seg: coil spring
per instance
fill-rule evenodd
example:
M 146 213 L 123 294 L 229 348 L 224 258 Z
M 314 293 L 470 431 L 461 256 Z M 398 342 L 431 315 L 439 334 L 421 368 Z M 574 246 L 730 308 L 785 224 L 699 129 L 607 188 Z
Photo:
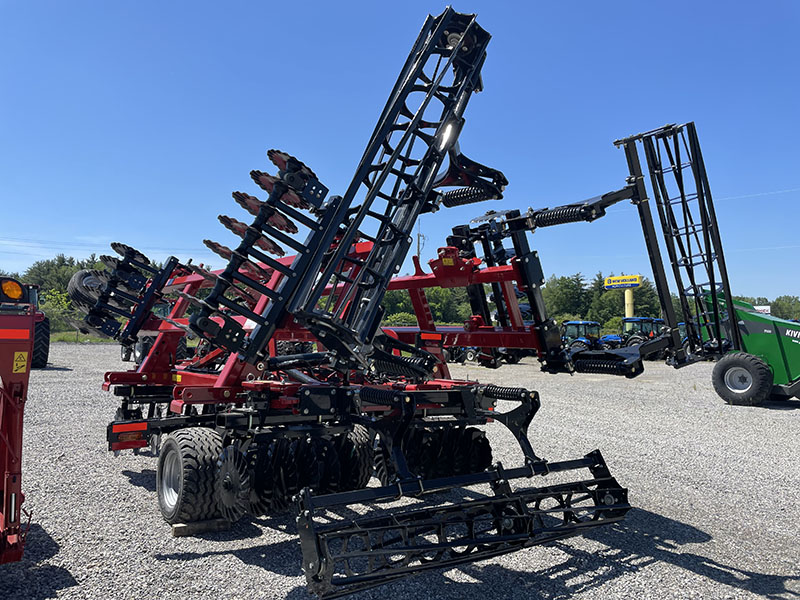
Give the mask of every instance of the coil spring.
M 484 390 L 484 394 L 486 397 L 503 400 L 519 401 L 522 398 L 527 398 L 531 392 L 524 388 L 518 387 L 513 387 L 501 386 L 490 384 Z
M 451 207 L 465 205 L 495 198 L 496 194 L 491 190 L 480 187 L 464 187 L 453 190 L 444 193 L 442 203 L 447 207 Z
M 628 373 L 630 368 L 623 363 L 615 361 L 607 360 L 578 359 L 574 363 L 576 372 L 600 374 L 614 374 L 623 375 Z
M 545 227 L 574 222 L 584 221 L 583 206 L 571 206 L 554 209 L 537 215 L 535 224 L 539 227 Z
M 390 361 L 377 359 L 374 364 L 377 372 L 382 375 L 412 377 L 418 377 L 429 374 L 430 370 L 427 363 L 427 359 L 423 357 L 395 357 Z
M 385 406 L 392 406 L 398 399 L 398 394 L 395 390 L 369 387 L 362 387 L 359 392 L 359 395 L 362 401 L 373 404 Z

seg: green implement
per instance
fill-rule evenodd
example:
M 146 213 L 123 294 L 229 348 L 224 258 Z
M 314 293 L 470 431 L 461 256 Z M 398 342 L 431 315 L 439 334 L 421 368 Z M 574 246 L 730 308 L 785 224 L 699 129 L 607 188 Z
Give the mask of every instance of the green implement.
M 662 335 L 640 345 L 642 357 L 650 350 L 664 350 L 672 366 L 681 367 L 705 359 L 717 360 L 712 376 L 713 387 L 726 402 L 737 405 L 758 405 L 768 399 L 783 399 L 800 396 L 800 323 L 757 312 L 752 305 L 733 299 L 727 271 L 714 206 L 694 123 L 671 125 L 616 141 L 616 145 L 624 149 L 634 187 L 632 203 L 637 206 L 665 322 Z M 677 284 L 678 310 L 673 306 L 668 282 L 638 152 L 639 146 L 643 148 L 662 236 L 673 278 Z

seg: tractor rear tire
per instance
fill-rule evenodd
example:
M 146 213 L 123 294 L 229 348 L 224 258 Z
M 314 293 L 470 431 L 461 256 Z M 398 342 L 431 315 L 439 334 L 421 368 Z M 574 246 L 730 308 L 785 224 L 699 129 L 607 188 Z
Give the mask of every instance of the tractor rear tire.
M 626 347 L 631 347 L 639 345 L 645 342 L 645 338 L 635 335 L 628 338 L 625 344 Z
M 190 352 L 188 348 L 188 341 L 186 336 L 182 336 L 177 345 L 175 359 L 179 361 L 181 360 L 185 360 L 190 357 Z
M 209 428 L 193 427 L 176 431 L 163 437 L 160 449 L 156 479 L 159 507 L 165 521 L 171 524 L 182 523 L 211 519 L 219 516 L 215 492 L 216 464 L 222 449 L 221 438 L 217 432 Z
M 725 402 L 732 405 L 749 406 L 757 406 L 770 396 L 773 386 L 773 375 L 765 362 L 756 356 L 743 352 L 735 352 L 724 356 L 717 362 L 712 372 L 712 382 L 715 390 Z
M 570 344 L 569 349 L 571 353 L 581 352 L 589 349 L 589 346 L 585 343 L 581 341 L 575 341 Z
M 31 368 L 38 369 L 46 367 L 48 362 L 50 345 L 50 322 L 47 316 L 42 321 L 35 324 L 34 337 L 34 343 L 32 357 Z

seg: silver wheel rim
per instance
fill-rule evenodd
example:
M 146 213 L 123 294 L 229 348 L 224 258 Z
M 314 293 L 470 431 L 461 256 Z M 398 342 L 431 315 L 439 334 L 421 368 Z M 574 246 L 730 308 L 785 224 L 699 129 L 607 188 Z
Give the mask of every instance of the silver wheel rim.
M 741 367 L 731 367 L 725 372 L 724 381 L 728 389 L 736 393 L 743 393 L 748 391 L 753 385 L 753 380 L 749 371 Z
M 181 477 L 181 462 L 177 451 L 169 451 L 163 458 L 163 462 L 160 492 L 166 508 L 171 510 L 176 506 L 179 494 Z

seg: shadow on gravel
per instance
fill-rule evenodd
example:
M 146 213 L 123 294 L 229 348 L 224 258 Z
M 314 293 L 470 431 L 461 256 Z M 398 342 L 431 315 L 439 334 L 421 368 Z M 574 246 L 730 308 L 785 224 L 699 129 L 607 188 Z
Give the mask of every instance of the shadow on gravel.
M 56 555 L 60 547 L 46 531 L 38 524 L 32 524 L 28 536 L 22 561 L 0 566 L 0 598 L 33 600 L 55 598 L 60 590 L 76 586 L 77 582 L 69 571 L 63 567 L 42 563 Z
M 51 364 L 48 364 L 48 366 L 44 368 L 36 370 L 45 371 L 73 371 L 73 369 L 68 367 L 59 366 L 55 366 Z
M 231 549 L 202 552 L 182 552 L 170 554 L 157 554 L 153 556 L 158 561 L 173 560 L 185 561 L 223 555 L 234 556 L 246 564 L 256 566 L 277 574 L 287 576 L 302 576 L 301 557 L 299 542 L 295 539 L 269 544 L 264 544 L 248 548 L 229 550 Z M 240 532 L 237 536 L 233 530 L 229 532 L 221 532 L 231 534 L 228 540 L 243 539 Z M 220 537 L 220 532 L 213 535 L 217 541 L 223 541 Z M 250 525 L 261 535 L 261 530 L 251 524 Z
M 388 594 L 385 590 L 352 595 L 352 599 L 384 597 L 389 594 L 392 598 L 476 598 L 488 600 L 516 600 L 520 598 L 548 600 L 567 600 L 577 594 L 591 590 L 623 576 L 627 576 L 656 563 L 666 563 L 689 571 L 718 583 L 730 586 L 735 589 L 744 590 L 772 599 L 800 598 L 800 594 L 788 588 L 788 583 L 800 581 L 800 576 L 763 574 L 723 564 L 710 558 L 684 551 L 680 548 L 687 544 L 702 544 L 712 540 L 710 535 L 690 525 L 643 510 L 632 509 L 623 523 L 610 527 L 587 531 L 583 536 L 609 547 L 599 551 L 588 551 L 564 541 L 553 545 L 567 557 L 562 562 L 534 572 L 511 569 L 501 565 L 485 562 L 456 568 L 473 582 L 457 582 L 439 573 L 431 573 L 405 580 Z M 309 598 L 306 586 L 297 586 L 286 596 L 287 600 L 303 600 Z M 548 552 L 546 546 L 538 551 Z
M 759 408 L 773 410 L 800 410 L 800 400 L 790 399 L 792 400 L 769 400 L 764 402 Z
M 633 508 L 628 514 L 624 522 L 605 529 L 591 530 L 584 536 L 610 546 L 610 550 L 602 552 L 619 573 L 636 571 L 658 562 L 671 564 L 716 582 L 773 599 L 786 598 L 800 598 L 800 593 L 787 588 L 789 582 L 800 582 L 800 575 L 774 575 L 755 572 L 724 564 L 705 556 L 682 550 L 682 545 L 704 543 L 712 539 L 710 535 L 690 525 L 647 511 Z M 566 544 L 558 544 L 561 550 L 580 561 L 589 561 L 595 555 L 577 549 Z
M 141 487 L 151 492 L 156 492 L 156 471 L 152 469 L 144 469 L 140 472 L 138 472 L 127 470 L 123 470 L 121 475 L 128 477 L 130 483 L 137 487 Z
M 708 543 L 713 537 L 696 527 L 647 511 L 633 508 L 622 524 L 587 531 L 583 536 L 607 547 L 598 551 L 590 551 L 567 542 L 559 542 L 537 551 L 552 552 L 554 547 L 565 560 L 541 570 L 533 571 L 510 569 L 505 566 L 486 562 L 461 566 L 455 570 L 470 578 L 471 582 L 459 582 L 435 572 L 411 578 L 394 585 L 389 595 L 393 598 L 475 598 L 487 600 L 516 600 L 520 598 L 551 600 L 566 600 L 579 593 L 594 589 L 623 576 L 628 576 L 657 563 L 673 565 L 715 582 L 772 599 L 800 598 L 800 594 L 788 588 L 787 584 L 800 581 L 800 576 L 764 574 L 731 566 L 683 549 L 684 545 Z M 155 555 L 155 559 L 185 561 L 220 555 L 232 555 L 249 565 L 257 566 L 275 574 L 294 577 L 302 576 L 300 546 L 295 536 L 291 540 L 234 550 L 230 549 Z M 230 531 L 199 536 L 214 542 L 260 536 L 261 530 L 256 524 L 294 534 L 294 523 L 290 515 L 238 522 Z M 305 586 L 297 586 L 286 596 L 287 600 L 308 600 L 309 594 Z M 353 599 L 386 597 L 387 593 L 376 590 L 353 595 Z

